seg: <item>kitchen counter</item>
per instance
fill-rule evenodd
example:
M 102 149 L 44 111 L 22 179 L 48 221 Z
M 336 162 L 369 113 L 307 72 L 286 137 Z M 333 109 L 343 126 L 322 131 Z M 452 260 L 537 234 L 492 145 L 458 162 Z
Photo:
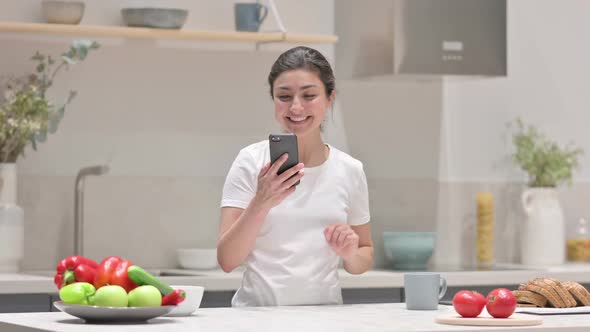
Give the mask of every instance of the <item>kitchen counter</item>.
M 537 268 L 516 270 L 482 271 L 440 272 L 447 280 L 449 286 L 476 286 L 515 285 L 537 277 L 545 276 L 563 280 L 576 281 L 582 283 L 590 283 L 590 264 L 567 264 L 562 266 L 543 268 Z M 194 274 L 181 276 L 164 276 L 160 277 L 165 283 L 176 285 L 197 285 L 204 286 L 207 291 L 227 291 L 236 290 L 241 284 L 242 271 L 235 271 L 231 273 L 226 273 L 220 270 L 199 271 L 165 269 L 157 271 L 166 274 Z M 19 274 L 0 274 L 0 294 L 41 293 L 53 293 L 57 291 L 54 285 L 51 271 L 31 272 Z M 368 288 L 403 288 L 403 272 L 382 270 L 373 270 L 360 275 L 352 275 L 340 269 L 341 284 L 343 289 Z
M 440 331 L 481 331 L 483 327 L 441 325 L 434 322 L 435 316 L 453 313 L 452 307 L 442 306 L 436 311 L 410 311 L 405 309 L 405 304 L 362 304 L 360 305 L 321 306 L 268 307 L 252 308 L 218 308 L 198 309 L 193 316 L 176 318 L 168 317 L 157 318 L 143 324 L 85 324 L 79 319 L 61 312 L 41 313 L 0 314 L 0 330 L 8 332 L 48 331 L 71 332 L 83 330 L 87 332 L 134 331 L 161 331 L 167 329 L 178 331 L 214 331 L 218 332 L 241 331 L 271 332 L 278 331 L 337 331 L 341 332 L 378 331 Z M 555 331 L 580 332 L 590 330 L 590 320 L 587 315 L 555 315 L 551 316 L 542 316 L 544 323 L 541 325 L 517 328 L 520 331 L 550 332 Z M 486 332 L 511 330 L 514 328 L 486 327 Z

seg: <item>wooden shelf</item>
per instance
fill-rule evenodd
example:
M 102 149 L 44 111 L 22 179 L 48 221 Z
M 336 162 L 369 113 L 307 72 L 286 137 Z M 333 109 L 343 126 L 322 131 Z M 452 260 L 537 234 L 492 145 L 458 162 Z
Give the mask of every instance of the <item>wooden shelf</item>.
M 176 30 L 114 26 L 69 25 L 55 24 L 29 23 L 7 22 L 0 22 L 0 33 L 21 33 L 42 34 L 64 36 L 93 37 L 109 37 L 122 38 L 145 39 L 188 40 L 252 42 L 269 43 L 273 42 L 292 43 L 322 43 L 329 44 L 337 42 L 338 37 L 334 35 L 322 35 L 273 32 L 245 32 L 223 31 L 193 30 Z

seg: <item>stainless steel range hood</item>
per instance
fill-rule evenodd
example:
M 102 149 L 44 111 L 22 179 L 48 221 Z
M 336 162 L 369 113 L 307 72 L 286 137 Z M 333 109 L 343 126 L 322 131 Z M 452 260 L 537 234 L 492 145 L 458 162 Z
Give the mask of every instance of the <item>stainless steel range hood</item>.
M 335 29 L 340 41 L 336 45 L 335 56 L 336 72 L 339 78 L 357 78 L 394 75 L 434 75 L 503 76 L 507 75 L 506 36 L 506 0 L 335 0 Z

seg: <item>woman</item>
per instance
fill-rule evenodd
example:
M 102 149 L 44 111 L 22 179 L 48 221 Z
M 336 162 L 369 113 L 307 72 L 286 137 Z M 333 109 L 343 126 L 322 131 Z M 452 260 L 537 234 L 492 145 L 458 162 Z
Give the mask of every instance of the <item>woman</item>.
M 335 81 L 332 69 L 323 55 L 314 49 L 303 47 L 296 47 L 281 54 L 272 67 L 268 80 L 275 109 L 275 118 L 285 132 L 297 134 L 300 163 L 278 176 L 276 172 L 286 159 L 286 154 L 271 165 L 268 140 L 253 144 L 241 150 L 228 173 L 223 191 L 218 249 L 218 261 L 224 271 L 229 272 L 244 263 L 246 267 L 241 286 L 232 299 L 232 306 L 252 306 L 342 304 L 342 298 L 337 269 L 342 258 L 346 272 L 357 274 L 363 273 L 372 266 L 373 248 L 370 234 L 368 196 L 366 179 L 361 162 L 323 142 L 321 135 L 322 122 L 335 97 Z M 300 179 L 300 185 L 293 186 Z

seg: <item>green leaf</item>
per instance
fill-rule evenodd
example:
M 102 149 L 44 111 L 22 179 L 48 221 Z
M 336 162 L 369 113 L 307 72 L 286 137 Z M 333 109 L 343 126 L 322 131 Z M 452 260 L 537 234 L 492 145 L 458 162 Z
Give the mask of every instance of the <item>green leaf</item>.
M 93 41 L 84 39 L 77 39 L 79 40 L 74 40 L 72 43 L 72 47 L 78 50 L 83 49 L 88 49 L 93 47 L 97 43 Z
M 88 40 L 73 40 L 71 48 L 72 56 L 69 57 L 73 59 L 83 60 L 86 58 L 90 49 L 98 48 L 98 44 L 92 41 Z
M 86 48 L 82 48 L 80 49 L 79 49 L 77 53 L 78 53 L 78 57 L 80 60 L 84 60 L 86 57 L 88 53 L 88 49 Z
M 53 134 L 57 131 L 59 124 L 63 119 L 65 114 L 66 106 L 74 99 L 78 92 L 74 91 L 70 91 L 68 98 L 62 106 L 56 110 L 55 114 L 49 119 L 48 126 L 48 132 L 52 134 Z
M 33 143 L 36 141 L 41 142 L 45 142 L 47 138 L 47 130 L 42 130 L 40 131 L 34 135 L 33 142 Z M 34 145 L 33 147 L 36 151 L 36 147 L 34 143 L 33 146 Z
M 64 116 L 65 106 L 62 106 L 58 111 L 58 113 L 56 114 L 49 120 L 48 125 L 48 131 L 51 135 L 52 134 L 56 133 L 60 123 Z
M 67 64 L 72 65 L 76 64 L 76 62 L 73 58 L 66 55 L 62 55 L 62 60 L 67 63 Z

